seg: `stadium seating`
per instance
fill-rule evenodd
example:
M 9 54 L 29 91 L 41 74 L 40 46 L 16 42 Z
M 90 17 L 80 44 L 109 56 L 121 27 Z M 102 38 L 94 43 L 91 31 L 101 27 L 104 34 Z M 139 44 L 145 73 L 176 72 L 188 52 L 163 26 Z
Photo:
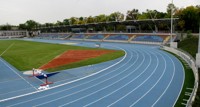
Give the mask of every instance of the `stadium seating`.
M 74 35 L 70 38 L 75 39 L 84 39 L 85 37 L 85 35 L 81 34 L 79 35 Z
M 162 38 L 158 36 L 146 35 L 144 36 L 137 36 L 131 41 L 141 41 L 154 42 L 163 42 L 163 38 Z
M 44 33 L 39 35 L 35 38 L 39 38 L 50 39 L 64 39 L 68 37 L 70 35 L 66 34 L 59 34 L 57 33 L 47 34 Z
M 64 39 L 69 37 L 69 34 L 62 34 L 64 35 L 60 35 L 59 38 Z
M 107 36 L 106 40 L 128 40 L 129 38 L 129 36 L 125 35 L 112 35 L 108 37 Z
M 95 34 L 75 34 L 71 35 L 73 34 L 61 33 L 44 33 L 40 34 L 37 38 L 52 39 L 65 39 L 76 40 L 80 40 L 97 41 L 105 41 L 120 42 L 137 43 L 149 43 L 153 44 L 156 43 L 154 44 L 167 43 L 169 41 L 170 37 L 165 36 L 161 35 L 158 35 L 138 34 L 139 35 L 135 34 L 136 35 L 131 34 L 127 35 L 129 34 L 99 34 L 101 33 Z
M 92 35 L 87 37 L 86 39 L 91 39 L 102 40 L 104 37 L 104 35 L 100 34 L 96 34 L 98 35 Z

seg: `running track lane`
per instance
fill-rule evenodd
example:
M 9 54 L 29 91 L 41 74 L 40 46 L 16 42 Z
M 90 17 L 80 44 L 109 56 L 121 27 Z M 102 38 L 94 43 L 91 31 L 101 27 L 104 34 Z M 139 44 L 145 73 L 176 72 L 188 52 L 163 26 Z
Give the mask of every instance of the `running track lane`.
M 10 97 L 17 96 L 22 94 L 36 91 L 36 88 L 28 81 L 27 81 L 26 77 L 23 77 L 25 76 L 9 64 L 6 62 L 1 58 L 0 59 L 0 100 Z
M 126 50 L 127 54 L 126 58 L 122 62 L 117 65 L 112 67 L 105 71 L 98 74 L 73 83 L 49 90 L 31 95 L 7 101 L 1 103 L 2 106 L 17 106 L 15 107 L 28 106 L 53 107 L 57 106 L 64 107 L 62 106 L 71 107 L 79 107 L 83 106 L 98 107 L 103 107 L 107 106 L 114 107 L 125 107 L 129 106 L 140 107 L 146 106 L 167 107 L 172 107 L 175 103 L 182 87 L 184 77 L 183 68 L 180 62 L 173 56 L 154 47 L 141 45 L 119 44 L 117 46 Z M 112 45 L 114 44 L 110 43 L 105 45 L 106 46 Z

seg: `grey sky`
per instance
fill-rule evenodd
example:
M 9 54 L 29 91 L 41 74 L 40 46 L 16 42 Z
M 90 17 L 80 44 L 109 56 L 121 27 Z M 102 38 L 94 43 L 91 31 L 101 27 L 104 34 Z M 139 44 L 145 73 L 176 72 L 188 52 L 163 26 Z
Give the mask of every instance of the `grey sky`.
M 0 0 L 0 25 L 8 23 L 14 25 L 18 25 L 19 23 L 23 23 L 30 19 L 34 20 L 42 24 L 48 22 L 55 22 L 58 20 L 62 21 L 63 19 L 72 17 L 72 16 L 76 17 L 85 16 L 85 17 L 90 16 L 95 16 L 100 14 L 104 14 L 109 15 L 110 13 L 118 11 L 123 13 L 126 14 L 127 10 L 130 10 L 134 8 L 139 9 L 140 13 L 146 10 L 147 9 L 155 9 L 159 11 L 166 12 L 166 9 L 167 5 L 172 1 L 170 0 Z M 174 0 L 174 4 L 179 8 L 188 6 L 192 5 L 197 6 L 195 5 L 200 5 L 200 0 Z

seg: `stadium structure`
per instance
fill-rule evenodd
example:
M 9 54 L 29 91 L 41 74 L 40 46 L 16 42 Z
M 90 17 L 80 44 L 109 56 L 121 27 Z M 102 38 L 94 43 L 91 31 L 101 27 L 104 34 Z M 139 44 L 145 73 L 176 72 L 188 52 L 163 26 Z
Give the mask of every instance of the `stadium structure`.
M 79 25 L 70 25 L 43 27 L 39 27 L 34 29 L 34 31 L 4 31 L 0 31 L 1 38 L 12 38 L 25 37 L 25 36 L 38 38 L 53 39 L 61 39 L 78 40 L 91 41 L 112 42 L 121 42 L 130 43 L 151 44 L 159 44 L 157 45 L 164 44 L 169 44 L 170 41 L 174 41 L 177 40 L 180 35 L 179 34 L 174 32 L 174 29 L 173 29 L 172 33 L 170 33 L 170 23 L 171 19 L 167 18 L 165 19 L 155 19 L 137 20 L 119 21 L 109 22 L 95 23 Z M 117 31 L 115 30 L 117 25 L 125 25 L 126 27 L 127 28 L 123 31 Z M 161 25 L 160 24 L 166 25 L 169 29 L 161 30 L 159 30 L 158 25 Z M 113 26 L 114 30 L 115 31 L 109 32 L 107 32 L 106 27 L 109 26 Z M 150 30 L 145 30 L 141 29 L 141 26 L 146 26 L 150 28 Z M 95 29 L 99 28 L 97 27 L 103 27 L 105 31 L 96 31 Z M 179 18 L 174 18 L 174 28 L 178 19 Z M 151 27 L 154 26 L 154 28 Z M 17 33 L 20 32 L 22 33 Z
M 78 44 L 80 46 L 89 46 L 93 47 L 99 44 L 103 44 L 103 47 L 110 49 L 118 49 L 125 51 L 125 55 L 123 58 L 113 61 L 111 65 L 109 62 L 94 66 L 100 71 L 80 74 L 73 73 L 65 70 L 64 73 L 59 73 L 50 79 L 50 81 L 54 82 L 62 76 L 67 74 L 71 81 L 62 79 L 61 84 L 57 84 L 52 86 L 47 83 L 48 87 L 44 87 L 42 91 L 30 91 L 22 95 L 12 96 L 9 98 L 1 99 L 2 104 L 6 106 L 26 106 L 30 104 L 32 106 L 51 106 L 55 104 L 54 106 L 71 106 L 75 107 L 80 106 L 122 106 L 145 106 L 146 103 L 149 106 L 163 106 L 165 101 L 170 106 L 174 106 L 180 95 L 184 83 L 184 69 L 181 62 L 177 58 L 170 54 L 166 54 L 165 50 L 173 53 L 182 58 L 193 71 L 195 80 L 194 87 L 187 87 L 186 90 L 185 96 L 188 96 L 188 99 L 182 99 L 182 105 L 187 106 L 191 106 L 197 91 L 198 85 L 198 74 L 195 60 L 191 58 L 191 56 L 180 50 L 177 49 L 177 41 L 181 35 L 175 32 L 175 26 L 178 18 L 173 18 L 173 19 L 158 19 L 138 20 L 120 21 L 97 23 L 78 25 L 66 25 L 60 26 L 38 27 L 33 30 L 35 31 L 0 31 L 0 38 L 4 39 L 17 38 L 22 38 L 25 40 L 50 43 L 63 44 L 66 42 Z M 125 25 L 126 29 L 123 31 L 116 31 L 116 25 Z M 160 30 L 157 25 L 162 24 L 167 25 L 169 29 Z M 109 32 L 106 30 L 107 26 L 112 26 L 114 30 L 113 32 Z M 79 72 L 92 66 L 86 67 L 80 68 L 73 70 Z M 143 30 L 141 26 L 149 26 L 150 30 Z M 170 29 L 171 21 L 174 23 L 173 29 Z M 95 30 L 99 27 L 104 29 L 103 31 Z M 108 102 L 108 99 L 111 99 L 112 103 Z M 83 87 L 80 87 L 85 84 L 88 84 Z M 43 91 L 47 93 L 44 96 Z M 73 78 L 69 77 L 73 74 Z M 115 93 L 115 97 L 111 95 Z M 140 82 L 135 83 L 136 80 Z M 19 100 L 23 102 L 16 102 Z M 116 44 L 116 47 L 112 46 Z M 95 84 L 92 84 L 93 80 Z M 73 85 L 70 87 L 67 85 Z M 127 89 L 123 88 L 127 86 Z M 65 90 L 71 90 L 68 92 Z M 105 82 L 102 86 L 101 84 Z M 115 65 L 119 64 L 119 66 Z M 172 71 L 174 72 L 167 72 Z

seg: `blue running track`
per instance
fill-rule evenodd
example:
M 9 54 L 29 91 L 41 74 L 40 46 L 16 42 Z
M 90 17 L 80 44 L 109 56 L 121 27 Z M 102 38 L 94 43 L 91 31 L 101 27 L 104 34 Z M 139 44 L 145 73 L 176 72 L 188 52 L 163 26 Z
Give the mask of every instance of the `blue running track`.
M 69 83 L 63 82 L 59 84 L 51 86 L 50 85 L 51 89 L 42 92 L 34 90 L 35 82 L 28 80 L 24 76 L 25 80 L 15 73 L 10 71 L 9 75 L 14 79 L 16 79 L 12 84 L 18 83 L 20 87 L 30 89 L 30 94 L 25 95 L 24 96 L 22 92 L 23 97 L 18 97 L 19 95 L 11 99 L 4 100 L 0 100 L 0 106 L 3 107 L 7 106 L 12 107 L 28 107 L 32 106 L 37 107 L 173 107 L 177 100 L 181 91 L 183 85 L 184 77 L 184 70 L 182 65 L 178 59 L 172 55 L 160 50 L 158 46 L 152 46 L 131 44 L 113 43 L 102 43 L 103 48 L 117 49 L 121 49 L 125 51 L 126 55 L 122 58 L 116 60 L 108 66 L 100 68 L 101 64 L 97 64 L 98 71 L 95 72 L 95 74 L 86 75 L 82 77 L 72 80 L 73 82 L 66 81 Z M 77 43 L 76 45 L 82 46 L 86 46 L 95 47 L 95 42 L 68 41 L 50 40 L 32 40 L 34 41 L 56 43 L 63 43 L 70 42 Z M 1 89 L 5 84 L 0 82 L 1 87 L 0 89 L 0 94 L 4 94 L 1 91 L 7 91 Z M 7 70 L 0 74 L 1 79 L 5 77 Z M 4 67 L 0 58 L 0 64 L 1 68 Z M 6 81 L 12 81 L 10 80 L 5 80 Z

